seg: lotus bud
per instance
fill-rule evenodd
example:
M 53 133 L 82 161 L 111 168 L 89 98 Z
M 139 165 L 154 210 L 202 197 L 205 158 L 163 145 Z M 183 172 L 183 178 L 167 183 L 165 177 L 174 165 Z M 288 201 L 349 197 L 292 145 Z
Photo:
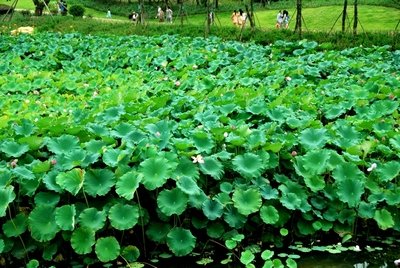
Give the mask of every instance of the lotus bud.
M 10 164 L 12 168 L 15 168 L 17 166 L 18 160 L 19 159 L 16 159 L 12 160 Z
M 56 165 L 57 164 L 57 160 L 55 159 L 53 159 L 50 161 L 52 165 Z
M 227 132 L 223 132 L 225 133 L 223 134 L 225 138 L 227 138 L 229 134 Z
M 198 69 L 198 66 L 197 65 L 193 65 L 192 68 L 194 69 Z
M 156 137 L 160 137 L 161 135 L 161 134 L 158 130 L 155 134 Z
M 175 86 L 177 86 L 177 87 L 181 85 L 180 81 L 175 81 Z
M 168 77 L 164 77 L 163 79 L 164 81 L 168 81 Z
M 25 103 L 29 104 L 31 102 L 29 101 L 31 100 L 27 99 L 26 98 Z
M 293 150 L 291 153 L 291 155 L 294 156 L 292 157 L 297 156 L 297 152 Z
M 33 92 L 34 95 L 39 95 L 39 91 L 35 90 Z
M 286 81 L 291 81 L 292 79 L 292 78 L 288 76 L 286 77 L 285 78 Z
M 353 250 L 356 252 L 360 252 L 361 250 L 359 246 L 360 245 L 356 245 Z
M 394 264 L 397 266 L 395 267 L 400 267 L 400 259 L 398 259 L 394 261 Z

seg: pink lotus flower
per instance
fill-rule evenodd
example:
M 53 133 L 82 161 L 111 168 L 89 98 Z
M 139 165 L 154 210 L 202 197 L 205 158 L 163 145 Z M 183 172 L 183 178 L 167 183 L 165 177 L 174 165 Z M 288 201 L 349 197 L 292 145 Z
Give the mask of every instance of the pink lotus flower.
M 175 81 L 175 86 L 177 86 L 177 87 L 181 85 L 180 81 L 176 80 L 178 81 Z

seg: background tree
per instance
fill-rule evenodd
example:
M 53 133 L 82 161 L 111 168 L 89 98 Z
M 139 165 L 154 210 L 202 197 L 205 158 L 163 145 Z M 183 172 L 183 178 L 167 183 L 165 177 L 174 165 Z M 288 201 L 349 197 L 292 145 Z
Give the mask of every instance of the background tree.
M 346 0 L 344 0 L 344 5 L 342 15 L 342 32 L 345 32 L 346 24 L 345 26 L 346 22 L 347 12 L 347 7 L 348 1 Z
M 49 4 L 50 0 L 33 0 L 33 2 L 35 6 L 35 15 L 37 16 L 41 16 L 43 13 L 43 9 L 44 11 L 45 6 Z
M 300 37 L 301 37 L 302 33 L 302 0 L 297 0 L 296 11 L 296 19 L 295 32 L 298 32 Z
M 358 18 L 358 0 L 354 0 L 354 17 L 353 30 L 353 34 L 355 35 L 357 34 Z

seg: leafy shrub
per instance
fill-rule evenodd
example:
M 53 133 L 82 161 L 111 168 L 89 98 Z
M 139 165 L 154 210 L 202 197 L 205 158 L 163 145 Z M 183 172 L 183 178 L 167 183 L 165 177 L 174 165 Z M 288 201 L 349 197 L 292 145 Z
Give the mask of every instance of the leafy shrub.
M 69 9 L 69 14 L 70 14 L 74 17 L 83 17 L 83 16 L 85 12 L 85 8 L 83 6 L 79 5 L 72 5 Z

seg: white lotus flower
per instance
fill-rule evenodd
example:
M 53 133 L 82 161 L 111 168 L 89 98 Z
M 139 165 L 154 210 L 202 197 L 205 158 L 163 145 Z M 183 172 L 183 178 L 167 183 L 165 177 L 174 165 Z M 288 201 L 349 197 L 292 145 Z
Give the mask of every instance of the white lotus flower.
M 200 155 L 196 155 L 198 156 L 192 156 L 192 162 L 195 163 L 203 164 L 204 162 L 204 160 L 202 156 Z
M 360 252 L 361 250 L 362 249 L 358 246 L 360 245 L 356 245 L 353 250 L 356 252 Z
M 227 138 L 229 134 L 227 132 L 223 132 L 225 133 L 223 134 L 225 138 Z
M 366 170 L 369 172 L 370 172 L 375 169 L 377 168 L 377 164 L 376 163 L 372 163 L 371 166 Z

